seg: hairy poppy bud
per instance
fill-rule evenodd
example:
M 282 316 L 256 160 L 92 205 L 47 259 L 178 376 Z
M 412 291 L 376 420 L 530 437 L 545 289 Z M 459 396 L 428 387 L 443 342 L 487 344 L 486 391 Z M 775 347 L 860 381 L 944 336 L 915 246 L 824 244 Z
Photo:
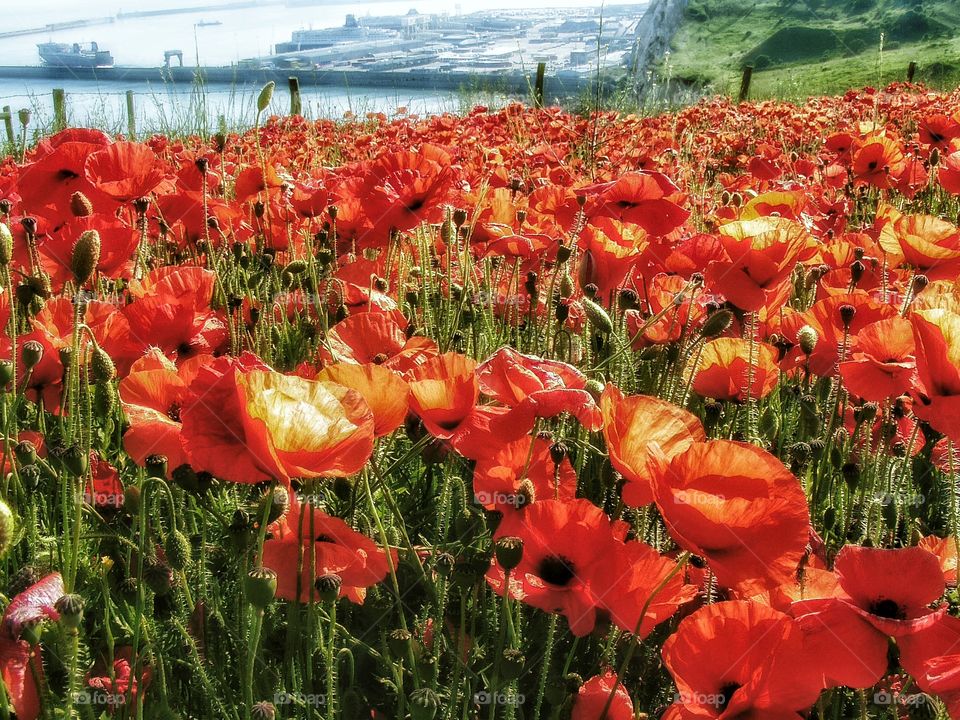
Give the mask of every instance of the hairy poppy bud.
M 560 465 L 566 457 L 568 453 L 567 447 L 561 443 L 558 442 L 551 444 L 549 451 L 551 459 L 555 465 Z
M 506 571 L 512 570 L 519 565 L 522 558 L 524 544 L 522 538 L 511 536 L 498 539 L 495 545 L 495 556 L 499 565 Z
M 91 370 L 96 381 L 103 382 L 107 382 L 113 379 L 116 375 L 116 369 L 111 357 L 104 349 L 97 345 L 94 348 L 91 360 Z
M 860 469 L 858 464 L 853 462 L 849 462 L 842 465 L 841 472 L 844 480 L 851 491 L 856 489 L 859 485 L 860 481 Z
M 100 381 L 94 385 L 94 396 L 93 400 L 95 409 L 100 416 L 107 416 L 111 414 L 116 407 L 117 401 L 117 393 L 112 383 Z
M 21 466 L 19 473 L 21 482 L 25 489 L 30 490 L 35 490 L 39 485 L 41 474 L 39 467 L 34 464 L 29 464 Z
M 933 148 L 930 154 L 929 158 L 929 162 L 931 167 L 937 167 L 940 163 L 940 153 L 939 148 Z
M 275 86 L 275 81 L 269 81 L 264 85 L 259 94 L 257 100 L 257 108 L 259 114 L 265 111 L 269 105 L 272 99 Z
M 428 687 L 423 687 L 413 691 L 409 698 L 410 716 L 411 720 L 433 720 L 436 716 L 439 710 L 441 703 L 440 698 L 435 691 Z
M 596 379 L 590 379 L 585 383 L 584 388 L 598 403 L 599 401 L 604 389 L 604 383 Z
M 536 501 L 536 493 L 535 488 L 532 482 L 529 478 L 524 478 L 519 487 L 516 493 L 516 505 L 518 509 L 528 506 Z
M 255 607 L 262 610 L 268 606 L 275 596 L 277 588 L 277 574 L 271 569 L 264 567 L 258 567 L 249 571 L 245 583 L 245 591 L 249 603 Z
M 129 485 L 124 488 L 123 495 L 123 508 L 128 515 L 132 516 L 138 513 L 141 501 L 141 495 L 140 488 L 135 485 Z
M 192 555 L 192 548 L 189 540 L 180 530 L 174 530 L 168 534 L 164 548 L 168 560 L 170 564 L 174 569 L 179 571 L 184 569 L 190 562 Z
M 315 588 L 318 594 L 320 602 L 333 603 L 338 599 L 342 585 L 342 579 L 338 574 L 329 573 L 321 576 L 315 581 Z
M 816 330 L 811 325 L 804 325 L 798 332 L 798 343 L 802 352 L 808 356 L 813 353 L 819 340 L 819 336 Z
M 607 334 L 613 331 L 613 324 L 609 316 L 604 308 L 592 300 L 586 298 L 582 301 L 584 310 L 588 319 L 598 331 Z
M 858 284 L 862 278 L 865 270 L 865 264 L 860 260 L 855 260 L 850 264 L 851 281 L 854 286 Z
M 25 365 L 28 370 L 32 369 L 37 366 L 42 359 L 44 354 L 44 349 L 42 344 L 35 340 L 29 340 L 22 347 L 22 359 Z
M 82 620 L 84 607 L 84 600 L 80 595 L 73 593 L 62 595 L 56 602 L 54 606 L 59 615 L 61 623 L 69 629 L 74 630 L 79 627 Z
M 14 537 L 16 533 L 16 522 L 14 514 L 6 502 L 0 499 L 0 558 L 4 557 L 12 547 L 14 542 Z
M 835 507 L 829 507 L 824 510 L 823 517 L 823 527 L 826 532 L 830 532 L 835 528 L 837 521 L 837 515 Z
M 13 363 L 9 360 L 0 360 L 0 388 L 7 386 L 14 378 L 14 372 Z
M 83 285 L 91 278 L 100 260 L 101 246 L 101 240 L 99 234 L 96 230 L 87 230 L 82 233 L 74 245 L 71 260 L 71 269 L 78 284 Z
M 93 215 L 94 210 L 93 205 L 89 198 L 82 192 L 76 191 L 71 195 L 70 202 L 70 208 L 71 212 L 74 217 L 88 217 Z
M 0 222 L 0 266 L 6 266 L 12 261 L 13 241 L 12 233 L 7 225 Z
M 929 283 L 929 280 L 927 276 L 922 274 L 917 274 L 913 279 L 911 287 L 912 294 L 915 295 L 923 291 Z
M 708 316 L 703 325 L 700 332 L 703 337 L 711 338 L 719 336 L 729 328 L 733 320 L 734 315 L 729 309 L 721 309 Z

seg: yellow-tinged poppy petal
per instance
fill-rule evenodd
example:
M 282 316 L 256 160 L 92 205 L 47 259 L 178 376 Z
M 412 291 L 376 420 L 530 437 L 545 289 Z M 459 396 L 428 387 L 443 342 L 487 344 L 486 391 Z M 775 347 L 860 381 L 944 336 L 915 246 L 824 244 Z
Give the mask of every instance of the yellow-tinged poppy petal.
M 383 366 L 371 363 L 361 365 L 346 363 L 337 363 L 326 367 L 316 376 L 316 380 L 332 382 L 352 389 L 361 394 L 374 414 L 374 434 L 378 437 L 389 434 L 404 422 L 408 409 L 409 386 L 399 375 Z

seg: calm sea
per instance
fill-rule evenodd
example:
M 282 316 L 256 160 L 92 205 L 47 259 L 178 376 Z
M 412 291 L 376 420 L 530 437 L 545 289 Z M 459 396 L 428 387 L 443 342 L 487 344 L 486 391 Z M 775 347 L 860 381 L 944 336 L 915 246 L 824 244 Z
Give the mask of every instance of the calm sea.
M 145 18 L 126 18 L 112 23 L 0 40 L 0 65 L 38 65 L 37 42 L 96 42 L 113 53 L 117 65 L 160 67 L 165 50 L 182 49 L 185 65 L 224 65 L 271 52 L 275 43 L 289 39 L 293 30 L 341 26 L 347 15 L 364 16 L 401 15 L 413 9 L 426 14 L 495 10 L 511 5 L 504 0 L 477 0 L 457 5 L 441 0 L 396 1 L 293 6 L 276 4 L 240 9 L 223 9 Z M 141 126 L 162 130 L 190 120 L 214 122 L 221 113 L 232 123 L 241 124 L 252 118 L 256 87 L 207 86 L 201 98 L 192 87 L 164 85 L 159 82 L 132 87 L 85 81 L 32 81 L 0 79 L 0 105 L 30 108 L 44 121 L 51 113 L 50 91 L 54 86 L 66 88 L 71 123 L 125 128 L 123 91 L 131 89 L 137 93 L 137 116 Z M 394 112 L 399 106 L 419 114 L 461 110 L 465 101 L 494 102 L 491 98 L 467 98 L 452 92 L 351 88 L 304 88 L 305 114 L 318 117 L 340 117 L 346 112 Z M 114 16 L 120 11 L 170 8 L 214 4 L 211 0 L 94 0 L 80 3 L 61 0 L 34 0 L 19 4 L 16 14 L 5 16 L 4 31 L 76 19 Z M 601 0 L 523 0 L 522 6 L 540 10 L 558 7 L 601 7 Z M 278 89 L 275 111 L 282 112 L 289 101 Z M 217 21 L 220 25 L 197 25 Z

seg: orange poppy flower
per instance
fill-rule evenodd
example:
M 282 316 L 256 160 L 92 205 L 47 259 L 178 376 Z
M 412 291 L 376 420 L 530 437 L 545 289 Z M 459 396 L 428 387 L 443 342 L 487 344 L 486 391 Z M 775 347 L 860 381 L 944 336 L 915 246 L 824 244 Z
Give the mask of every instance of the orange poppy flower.
M 438 438 L 449 439 L 474 410 L 479 394 L 479 384 L 476 372 L 477 364 L 475 360 L 454 352 L 450 352 L 434 357 L 408 371 L 406 377 L 410 390 L 410 409 L 419 416 L 430 433 Z
M 907 319 L 895 316 L 869 325 L 860 330 L 852 341 L 852 351 L 847 355 L 850 359 L 839 364 L 840 373 L 848 390 L 865 400 L 878 402 L 901 395 L 911 387 L 916 372 L 915 347 L 911 324 Z
M 927 276 L 929 280 L 954 279 L 960 270 L 960 229 L 948 222 L 932 216 L 920 215 L 902 215 L 893 223 L 893 230 L 906 264 L 910 265 L 917 271 Z
M 649 171 L 626 172 L 614 181 L 584 188 L 579 191 L 589 199 L 583 211 L 589 218 L 600 217 L 615 219 L 621 222 L 639 225 L 649 234 L 657 236 L 666 235 L 684 224 L 690 213 L 677 203 L 680 193 L 676 185 L 663 173 Z
M 119 202 L 127 202 L 147 196 L 157 188 L 165 178 L 165 172 L 156 154 L 146 145 L 133 142 L 115 142 L 89 155 L 85 162 L 84 169 L 86 179 L 105 195 Z
M 617 683 L 617 675 L 609 670 L 602 675 L 598 675 L 589 679 L 579 688 L 578 693 L 573 702 L 570 720 L 595 720 L 602 716 L 610 720 L 631 720 L 635 717 L 633 705 L 627 690 L 622 684 Z M 612 702 L 608 702 L 612 693 L 614 694 Z
M 874 134 L 864 141 L 860 142 L 852 157 L 852 170 L 856 180 L 883 189 L 889 189 L 895 186 L 897 179 L 903 171 L 905 166 L 905 160 L 902 148 L 898 141 L 882 135 Z
M 693 390 L 702 396 L 722 400 L 744 401 L 747 396 L 747 387 L 749 383 L 749 395 L 753 400 L 765 397 L 776 387 L 779 377 L 776 348 L 766 343 L 754 343 L 752 370 L 749 363 L 750 341 L 738 338 L 716 338 L 703 345 L 698 365 L 694 370 Z M 752 374 L 752 383 L 747 382 Z
M 937 179 L 942 188 L 948 192 L 955 195 L 960 194 L 960 150 L 945 156 L 941 159 L 941 163 L 937 170 Z
M 323 368 L 314 379 L 321 381 L 327 381 L 358 391 L 372 411 L 374 419 L 374 436 L 381 437 L 390 434 L 404 422 L 407 413 L 409 390 L 405 381 L 397 374 L 384 366 L 371 363 L 361 365 L 349 363 L 337 363 Z
M 327 362 L 353 362 L 361 364 L 372 363 L 381 364 L 400 372 L 405 372 L 439 354 L 435 341 L 425 337 L 415 336 L 408 339 L 404 331 L 406 320 L 399 312 L 361 312 L 350 316 L 330 328 L 327 334 L 325 346 L 321 349 L 321 357 Z
M 944 580 L 947 585 L 953 587 L 957 586 L 958 550 L 958 541 L 956 537 L 941 538 L 933 535 L 922 538 L 917 545 L 933 554 L 939 560 L 944 576 Z
M 914 398 L 913 411 L 916 416 L 926 421 L 936 430 L 946 435 L 955 443 L 960 442 L 960 316 L 946 310 L 927 310 L 912 314 L 911 318 L 916 346 L 916 361 L 919 384 L 911 393 Z
M 600 407 L 603 418 L 603 431 L 611 463 L 627 482 L 623 490 L 623 499 L 626 504 L 636 507 L 647 505 L 654 501 L 652 464 L 667 460 L 682 452 L 693 443 L 705 440 L 706 436 L 699 419 L 690 413 L 663 399 L 644 395 L 626 396 L 612 384 L 608 384 L 601 395 Z
M 473 477 L 474 500 L 489 510 L 505 512 L 518 509 L 521 499 L 518 493 L 523 480 L 528 479 L 533 484 L 536 500 L 552 499 L 571 500 L 576 497 L 577 477 L 569 459 L 566 455 L 557 464 L 551 454 L 551 445 L 545 440 L 527 435 L 513 441 L 497 444 L 494 437 L 490 438 L 494 446 L 487 445 L 476 461 Z
M 720 585 L 748 594 L 774 588 L 793 578 L 806 549 L 810 522 L 805 493 L 797 478 L 775 457 L 761 448 L 745 443 L 723 440 L 693 443 L 674 456 L 656 476 L 654 487 L 656 502 L 671 535 L 682 548 L 706 558 Z
M 960 717 L 960 618 L 947 615 L 938 622 L 909 636 L 898 638 L 902 666 L 912 668 L 912 675 L 918 686 L 922 691 L 939 695 L 946 705 L 950 719 Z

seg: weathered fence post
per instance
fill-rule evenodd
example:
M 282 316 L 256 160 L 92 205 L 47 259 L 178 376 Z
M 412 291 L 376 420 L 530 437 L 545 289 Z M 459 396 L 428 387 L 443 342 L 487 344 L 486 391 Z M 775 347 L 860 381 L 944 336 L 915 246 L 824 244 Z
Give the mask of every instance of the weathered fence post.
M 15 146 L 16 140 L 14 133 L 11 108 L 9 105 L 5 105 L 0 115 L 3 119 L 6 133 L 7 141 L 11 146 Z
M 126 90 L 127 129 L 128 139 L 132 141 L 136 139 L 136 120 L 134 100 L 134 92 L 131 90 Z
M 290 76 L 288 79 L 288 83 L 290 94 L 290 116 L 297 116 L 302 114 L 302 104 L 298 77 L 294 76 Z
M 64 89 L 55 87 L 52 91 L 54 120 L 54 131 L 57 132 L 65 129 L 67 125 L 66 98 Z
M 910 61 L 908 65 L 907 72 L 907 82 L 912 83 L 914 79 L 915 74 L 917 67 L 917 63 L 914 61 Z
M 544 62 L 539 62 L 537 66 L 534 93 L 534 102 L 537 107 L 543 107 L 544 101 L 544 90 L 546 63 Z
M 744 101 L 749 97 L 750 83 L 751 85 L 752 74 L 754 67 L 751 65 L 744 65 L 743 71 L 738 99 L 740 103 Z

